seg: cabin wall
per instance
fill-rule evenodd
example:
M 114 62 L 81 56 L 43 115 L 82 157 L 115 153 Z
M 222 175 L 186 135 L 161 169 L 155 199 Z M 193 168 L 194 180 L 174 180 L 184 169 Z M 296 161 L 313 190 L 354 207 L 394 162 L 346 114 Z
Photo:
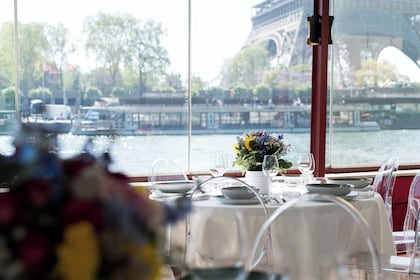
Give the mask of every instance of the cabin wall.
M 414 176 L 410 176 L 398 176 L 395 182 L 392 201 L 393 201 L 392 209 L 393 219 L 393 231 L 399 231 L 403 229 L 404 221 L 407 208 L 407 204 L 410 185 L 412 180 Z

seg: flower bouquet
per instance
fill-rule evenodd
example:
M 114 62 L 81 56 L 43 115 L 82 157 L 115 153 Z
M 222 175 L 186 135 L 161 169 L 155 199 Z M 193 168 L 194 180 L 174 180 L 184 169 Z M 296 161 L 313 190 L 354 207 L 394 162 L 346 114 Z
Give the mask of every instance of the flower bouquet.
M 281 157 L 286 155 L 290 149 L 290 145 L 285 144 L 283 141 L 283 135 L 273 136 L 264 131 L 254 131 L 245 133 L 242 135 L 237 137 L 237 143 L 233 146 L 236 154 L 236 158 L 233 163 L 234 166 L 241 166 L 244 171 L 262 171 L 262 163 L 265 155 L 277 155 L 279 167 L 281 173 L 292 166 L 291 162 Z
M 161 260 L 159 253 L 159 237 L 164 225 L 178 219 L 189 211 L 191 202 L 187 199 L 180 199 L 170 206 L 157 201 L 149 200 L 147 192 L 137 191 L 129 185 L 128 178 L 123 174 L 111 172 L 108 167 L 111 158 L 106 154 L 100 157 L 94 157 L 89 152 L 82 153 L 70 159 L 61 159 L 50 145 L 53 141 L 36 132 L 23 131 L 24 136 L 15 138 L 15 153 L 8 156 L 0 155 L 0 181 L 1 185 L 0 202 L 0 279 L 87 279 L 159 279 Z

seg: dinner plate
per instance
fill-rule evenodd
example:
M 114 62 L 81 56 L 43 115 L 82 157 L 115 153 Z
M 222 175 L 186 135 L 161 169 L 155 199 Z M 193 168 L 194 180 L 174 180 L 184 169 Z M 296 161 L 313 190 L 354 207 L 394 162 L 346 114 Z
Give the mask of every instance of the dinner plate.
M 328 183 L 339 184 L 349 184 L 354 185 L 355 190 L 356 189 L 363 188 L 367 186 L 372 182 L 372 178 L 329 178 L 327 179 Z
M 306 187 L 309 193 L 313 193 L 328 194 L 338 196 L 344 196 L 348 194 L 353 190 L 354 186 L 352 185 L 346 184 L 342 184 L 320 183 L 314 183 L 312 184 L 306 184 Z
M 195 185 L 195 182 L 191 180 L 180 180 L 176 181 L 164 181 L 154 182 L 153 187 L 163 193 L 185 193 L 193 189 Z
M 229 199 L 222 195 L 215 196 L 215 198 L 220 202 L 225 204 L 238 205 L 259 204 L 259 200 L 256 197 L 248 199 Z

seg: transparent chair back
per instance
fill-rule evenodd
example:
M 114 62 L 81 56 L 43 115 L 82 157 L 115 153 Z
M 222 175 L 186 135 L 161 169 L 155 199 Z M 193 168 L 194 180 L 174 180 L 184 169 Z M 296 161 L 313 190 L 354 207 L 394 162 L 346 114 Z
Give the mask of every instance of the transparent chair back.
M 152 164 L 150 171 L 148 180 L 151 185 L 151 198 L 163 201 L 166 203 L 172 203 L 173 199 L 176 199 L 181 194 L 175 189 L 181 186 L 178 184 L 163 184 L 167 182 L 183 182 L 193 183 L 192 181 L 188 182 L 188 177 L 179 164 L 173 160 L 167 159 L 157 159 Z M 173 235 L 172 234 L 173 228 L 177 227 L 176 223 L 175 225 L 167 225 L 164 229 L 163 235 L 164 239 L 162 251 L 163 257 L 167 259 L 167 263 L 172 266 L 177 266 L 179 262 L 178 259 L 184 256 L 179 257 L 180 253 L 178 252 L 184 249 L 176 244 L 172 244 Z M 159 186 L 165 186 L 164 190 Z M 172 187 L 173 191 L 170 191 Z M 181 221 L 177 223 L 183 222 Z
M 420 231 L 420 211 L 417 211 L 416 215 L 415 228 L 414 226 L 415 237 L 414 235 L 415 240 L 414 247 L 411 256 L 409 272 L 411 274 L 420 274 Z
M 397 157 L 391 157 L 384 163 L 382 165 L 377 172 L 373 182 L 372 191 L 379 193 L 382 196 L 390 223 L 393 229 L 392 206 L 392 202 L 393 192 L 396 176 L 395 172 L 398 170 L 399 164 Z
M 338 197 L 321 194 L 310 194 L 288 202 L 282 205 L 272 214 L 267 222 L 263 225 L 258 234 L 249 257 L 247 268 L 249 270 L 261 269 L 272 275 L 273 279 L 288 279 L 292 280 L 311 279 L 321 280 L 328 279 L 365 279 L 359 277 L 369 277 L 369 279 L 379 279 L 380 271 L 380 263 L 376 246 L 365 219 L 361 215 L 350 203 Z M 270 232 L 272 250 L 270 251 L 268 266 L 256 266 L 256 257 L 261 244 L 265 240 L 268 231 Z M 364 263 L 367 256 L 372 264 L 367 271 L 364 267 L 360 267 L 356 264 Z M 314 213 L 307 209 L 314 203 L 318 203 L 321 208 Z M 349 236 L 353 238 L 344 239 L 339 233 L 343 231 L 352 231 Z M 320 225 L 317 215 L 323 215 L 328 221 Z M 346 218 L 345 223 L 342 217 Z
M 394 242 L 397 247 L 397 252 L 404 252 L 408 254 L 411 254 L 414 248 L 415 242 L 415 232 L 417 217 L 417 215 L 420 210 L 420 170 L 413 179 L 410 186 L 408 198 L 407 209 L 403 228 L 403 232 L 394 233 Z
M 166 196 L 170 197 L 174 194 L 177 194 L 177 188 L 182 187 L 178 184 L 169 184 L 163 185 L 163 183 L 178 182 L 182 182 L 193 183 L 188 181 L 188 176 L 178 163 L 173 160 L 167 159 L 156 159 L 152 164 L 148 180 L 152 186 L 152 192 L 157 196 L 161 197 L 161 198 Z M 166 189 L 164 191 L 162 186 Z M 173 191 L 170 191 L 172 187 Z
M 244 219 L 252 222 L 252 226 L 245 226 L 246 230 L 255 229 L 258 233 L 259 225 L 261 225 L 267 221 L 269 217 L 269 213 L 265 201 L 254 188 L 244 181 L 234 177 L 223 176 L 219 177 L 211 177 L 199 182 L 194 190 L 191 194 L 191 199 L 196 203 L 200 203 L 203 194 L 206 199 L 209 197 L 205 194 L 212 193 L 214 186 L 214 182 L 219 182 L 222 180 L 225 185 L 241 183 L 239 184 L 245 187 L 256 196 L 261 210 L 260 214 L 256 217 L 249 220 L 248 217 Z M 198 234 L 196 226 L 199 222 L 201 217 L 205 215 L 207 210 L 212 212 L 213 215 L 217 216 L 218 222 L 222 224 L 223 216 L 229 213 L 225 211 L 236 211 L 240 208 L 233 207 L 219 208 L 215 210 L 214 208 L 200 208 L 200 211 L 194 211 L 195 208 L 193 203 L 193 213 L 186 218 L 185 234 L 186 238 L 185 243 L 185 266 L 188 267 L 187 256 L 189 250 L 193 239 L 193 235 Z M 271 247 L 270 236 L 270 232 L 266 232 L 262 246 L 259 249 L 255 254 L 259 263 L 266 263 L 268 253 Z M 253 240 L 248 240 L 247 244 L 242 244 L 249 248 L 253 241 Z M 247 233 L 248 239 L 252 238 L 253 233 Z M 212 238 L 210 235 L 208 238 Z

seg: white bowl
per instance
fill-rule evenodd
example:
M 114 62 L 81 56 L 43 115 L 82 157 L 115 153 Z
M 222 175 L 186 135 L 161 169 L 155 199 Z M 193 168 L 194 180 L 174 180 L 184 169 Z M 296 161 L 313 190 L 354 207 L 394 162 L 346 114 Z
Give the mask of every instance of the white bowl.
M 359 189 L 359 188 L 363 188 L 367 186 L 372 183 L 372 178 L 330 178 L 326 180 L 329 182 L 327 183 L 340 184 L 349 184 L 354 185 L 354 188 Z
M 195 187 L 195 182 L 191 180 L 178 180 L 176 181 L 159 181 L 154 183 L 153 186 L 158 190 L 164 193 L 185 193 L 191 190 Z
M 228 198 L 229 199 L 250 199 L 255 197 L 255 194 L 249 189 L 245 186 L 232 185 L 232 186 L 222 188 L 221 191 L 224 197 Z M 259 189 L 254 187 L 254 190 L 258 192 L 260 190 Z
M 309 193 L 313 193 L 328 194 L 338 196 L 344 196 L 350 193 L 354 188 L 354 186 L 349 184 L 341 184 L 321 183 L 313 183 L 309 184 L 306 184 L 306 187 Z

